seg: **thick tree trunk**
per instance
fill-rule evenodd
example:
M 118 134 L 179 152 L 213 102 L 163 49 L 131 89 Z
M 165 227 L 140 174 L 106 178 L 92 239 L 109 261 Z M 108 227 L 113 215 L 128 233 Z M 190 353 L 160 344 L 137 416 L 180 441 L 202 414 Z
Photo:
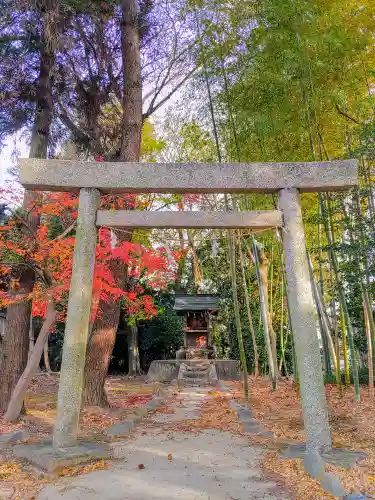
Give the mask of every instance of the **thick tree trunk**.
M 17 383 L 13 392 L 6 412 L 3 419 L 7 422 L 16 422 L 21 412 L 25 395 L 28 388 L 33 377 L 37 371 L 43 350 L 47 340 L 50 330 L 54 324 L 56 319 L 56 311 L 54 302 L 50 301 L 48 305 L 46 317 L 30 357 L 24 370 Z
M 26 297 L 32 292 L 34 276 L 33 271 L 26 267 L 22 269 L 16 269 L 13 275 L 10 287 L 10 300 L 15 299 L 14 303 L 8 306 L 5 332 L 2 347 L 2 351 L 0 371 L 0 413 L 5 413 L 13 391 L 20 377 L 26 366 L 28 358 L 29 340 L 29 331 L 31 307 L 31 302 Z
M 138 328 L 136 324 L 130 327 L 130 332 L 128 338 L 128 354 L 129 368 L 128 375 L 133 376 L 139 374 L 141 370 L 140 367 L 140 362 L 138 342 Z
M 35 279 L 34 273 L 29 268 L 15 269 L 13 275 L 19 283 L 13 283 L 10 295 L 20 295 L 24 297 L 9 305 L 7 309 L 7 324 L 2 352 L 2 358 L 0 374 L 0 412 L 4 412 L 7 408 L 12 392 L 27 364 L 29 345 L 29 335 L 31 312 L 31 302 L 26 297 L 32 292 Z M 36 101 L 36 109 L 31 140 L 30 157 L 39 158 L 46 158 L 52 115 L 52 72 L 54 64 L 54 54 L 50 45 L 44 37 L 42 44 Z M 24 216 L 31 232 L 35 233 L 38 227 L 40 219 L 36 209 L 39 202 L 39 193 L 26 191 L 23 204 Z M 44 17 L 45 24 L 51 12 L 47 12 Z
M 142 96 L 138 17 L 137 0 L 122 0 L 121 41 L 122 52 L 124 92 L 123 97 L 123 121 L 121 151 L 119 160 L 129 162 L 139 162 L 142 122 Z M 104 384 L 114 343 L 120 316 L 120 300 L 110 300 L 106 302 L 99 300 L 99 314 L 94 323 L 87 350 L 85 372 L 85 380 L 84 403 L 88 405 L 107 405 L 107 400 L 104 389 Z M 110 268 L 116 281 L 122 289 L 125 285 L 127 272 L 126 266 L 114 260 L 110 264 Z M 123 233 L 117 237 L 120 240 Z
M 99 300 L 99 311 L 93 325 L 87 348 L 85 366 L 83 404 L 90 406 L 108 406 L 108 400 L 104 388 L 105 381 L 107 374 L 120 317 L 120 299 L 109 298 L 107 301 Z M 124 288 L 126 281 L 127 270 L 125 265 L 121 262 L 117 260 L 110 261 L 110 270 L 116 278 L 116 283 L 119 288 Z

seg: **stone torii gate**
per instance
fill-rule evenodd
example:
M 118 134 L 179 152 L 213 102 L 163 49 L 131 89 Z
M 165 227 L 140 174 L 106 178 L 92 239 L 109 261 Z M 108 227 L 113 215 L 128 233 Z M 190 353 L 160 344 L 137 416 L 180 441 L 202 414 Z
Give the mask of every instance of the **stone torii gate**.
M 319 346 L 316 331 L 315 310 L 311 288 L 299 193 L 344 190 L 357 184 L 357 160 L 304 163 L 273 163 L 193 164 L 89 162 L 53 160 L 23 159 L 21 163 L 21 183 L 27 189 L 50 191 L 79 191 L 79 207 L 72 275 L 69 298 L 58 399 L 58 414 L 53 437 L 54 451 L 76 446 L 81 405 L 85 359 L 91 303 L 97 229 L 101 225 L 117 227 L 214 228 L 282 228 L 288 286 L 287 291 L 298 366 L 307 448 L 325 451 L 332 447 L 327 414 Z M 177 212 L 107 211 L 98 210 L 100 193 L 247 193 L 279 193 L 279 210 L 243 212 Z

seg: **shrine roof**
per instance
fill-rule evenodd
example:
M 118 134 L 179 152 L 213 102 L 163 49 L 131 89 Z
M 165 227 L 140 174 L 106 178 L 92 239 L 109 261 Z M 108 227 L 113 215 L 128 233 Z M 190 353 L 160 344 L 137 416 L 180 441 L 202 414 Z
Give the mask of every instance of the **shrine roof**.
M 219 306 L 219 297 L 217 296 L 206 294 L 200 294 L 196 295 L 176 295 L 175 297 L 174 310 L 179 311 L 191 311 L 214 310 L 218 310 Z

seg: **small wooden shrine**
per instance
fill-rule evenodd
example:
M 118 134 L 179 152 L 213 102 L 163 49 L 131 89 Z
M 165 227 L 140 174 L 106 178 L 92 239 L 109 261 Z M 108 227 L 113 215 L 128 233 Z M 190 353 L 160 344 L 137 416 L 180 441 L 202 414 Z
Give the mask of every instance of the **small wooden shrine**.
M 178 315 L 182 316 L 184 321 L 184 348 L 179 351 L 178 357 L 189 359 L 196 358 L 213 358 L 213 350 L 211 342 L 212 317 L 217 314 L 219 303 L 219 299 L 216 295 L 200 294 L 198 295 L 176 295 L 175 299 L 174 308 Z

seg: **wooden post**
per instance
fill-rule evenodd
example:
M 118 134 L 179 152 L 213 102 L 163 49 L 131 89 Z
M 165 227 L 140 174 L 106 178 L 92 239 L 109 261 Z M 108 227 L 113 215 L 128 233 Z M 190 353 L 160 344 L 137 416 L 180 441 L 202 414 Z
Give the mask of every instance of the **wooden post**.
M 300 202 L 300 196 L 297 188 L 282 189 L 279 194 L 279 207 L 283 211 L 284 223 L 283 238 L 288 286 L 287 290 L 290 307 L 290 312 L 296 352 L 298 371 L 300 379 L 300 388 L 306 436 L 306 445 L 308 450 L 328 451 L 332 447 L 328 418 L 320 351 L 316 327 L 315 311 L 307 258 L 305 237 Z
M 95 259 L 95 251 L 97 238 L 96 215 L 100 200 L 99 191 L 93 188 L 82 188 L 80 191 L 77 229 L 68 306 L 58 398 L 58 414 L 53 437 L 53 445 L 56 449 L 74 446 L 77 441 L 82 396 L 85 361 L 92 293 L 92 287 Z

